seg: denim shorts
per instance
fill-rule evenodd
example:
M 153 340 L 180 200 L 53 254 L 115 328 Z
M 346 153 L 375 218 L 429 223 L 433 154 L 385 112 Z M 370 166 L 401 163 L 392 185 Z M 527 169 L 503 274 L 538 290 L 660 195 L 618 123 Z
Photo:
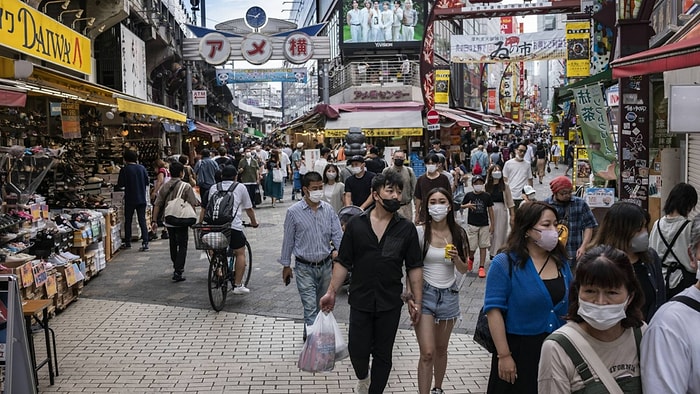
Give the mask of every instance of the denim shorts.
M 459 293 L 456 291 L 449 288 L 441 289 L 424 282 L 423 289 L 422 315 L 432 315 L 436 321 L 449 320 L 460 318 L 459 299 Z

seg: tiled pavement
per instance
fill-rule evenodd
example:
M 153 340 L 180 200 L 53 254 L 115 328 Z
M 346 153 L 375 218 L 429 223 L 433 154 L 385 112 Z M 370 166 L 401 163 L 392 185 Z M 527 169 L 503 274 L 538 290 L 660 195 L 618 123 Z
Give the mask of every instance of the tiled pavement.
M 295 287 L 281 285 L 281 268 L 278 263 L 285 209 L 291 205 L 288 186 L 284 202 L 273 209 L 266 200 L 256 211 L 261 228 L 245 230 L 255 254 L 250 296 L 229 296 L 225 310 L 217 314 L 211 310 L 206 293 L 206 256 L 194 249 L 191 240 L 186 271 L 187 281 L 175 284 L 170 281 L 171 269 L 166 240 L 152 242 L 150 251 L 142 254 L 134 249 L 120 252 L 99 275 L 86 285 L 80 299 L 50 321 L 57 334 L 60 375 L 53 386 L 49 386 L 46 367 L 40 371 L 40 393 L 106 392 L 137 393 L 145 392 L 262 393 L 352 393 L 354 388 L 353 372 L 348 359 L 340 362 L 332 373 L 315 375 L 298 371 L 296 361 L 302 346 L 301 304 Z M 471 273 L 460 294 L 462 314 L 451 338 L 447 373 L 443 388 L 448 393 L 485 393 L 489 366 L 489 355 L 471 340 L 471 333 L 483 298 L 484 282 Z M 416 392 L 416 370 L 418 347 L 407 317 L 403 317 L 394 352 L 394 368 L 386 392 Z M 349 312 L 345 295 L 338 296 L 335 314 L 344 331 Z M 539 196 L 546 197 L 545 184 L 536 186 Z M 548 180 L 559 174 L 553 173 L 547 176 Z

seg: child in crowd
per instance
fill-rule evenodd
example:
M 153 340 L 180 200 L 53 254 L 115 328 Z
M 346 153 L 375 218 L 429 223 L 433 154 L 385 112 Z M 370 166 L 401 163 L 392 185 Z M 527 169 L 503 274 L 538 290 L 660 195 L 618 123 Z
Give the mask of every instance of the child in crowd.
M 485 267 L 486 252 L 490 245 L 491 234 L 493 233 L 494 213 L 493 208 L 494 204 L 489 193 L 485 192 L 485 181 L 483 176 L 479 175 L 473 175 L 472 180 L 473 192 L 468 192 L 462 201 L 461 208 L 465 208 L 469 209 L 467 221 L 468 226 L 467 231 L 470 247 L 468 263 L 468 270 L 472 271 L 475 251 L 478 245 L 480 253 L 480 259 L 478 275 L 481 279 L 486 277 Z

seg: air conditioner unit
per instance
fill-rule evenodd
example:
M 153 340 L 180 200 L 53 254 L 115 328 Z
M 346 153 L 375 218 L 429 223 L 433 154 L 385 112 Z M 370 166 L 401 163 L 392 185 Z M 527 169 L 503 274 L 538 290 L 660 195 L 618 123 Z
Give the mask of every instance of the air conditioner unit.
M 148 25 L 142 28 L 140 37 L 145 41 L 150 41 L 156 39 L 156 36 L 157 32 L 156 27 L 151 25 Z

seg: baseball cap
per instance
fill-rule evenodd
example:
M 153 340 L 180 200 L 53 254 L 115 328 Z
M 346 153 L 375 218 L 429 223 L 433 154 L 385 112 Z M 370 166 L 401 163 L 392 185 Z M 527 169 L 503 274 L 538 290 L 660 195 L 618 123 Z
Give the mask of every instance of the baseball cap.
M 483 176 L 481 175 L 473 175 L 472 179 L 471 180 L 472 184 L 477 181 L 481 181 L 483 182 L 485 180 Z
M 364 162 L 364 160 L 363 156 L 359 155 L 352 155 L 347 161 L 348 165 L 349 164 L 353 162 Z
M 536 193 L 536 191 L 533 187 L 529 185 L 525 185 L 523 189 L 524 194 L 528 195 L 528 196 Z
M 304 143 L 302 142 L 298 142 L 300 143 L 297 143 L 296 147 L 298 148 L 302 148 L 304 145 Z

